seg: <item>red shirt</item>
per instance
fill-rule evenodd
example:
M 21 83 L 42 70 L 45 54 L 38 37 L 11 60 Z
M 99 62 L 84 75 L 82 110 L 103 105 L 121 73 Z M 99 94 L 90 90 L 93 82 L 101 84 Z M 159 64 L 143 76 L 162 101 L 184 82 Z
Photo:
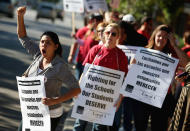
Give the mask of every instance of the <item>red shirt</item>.
M 125 54 L 122 50 L 117 47 L 116 47 L 112 49 L 108 49 L 102 45 L 97 45 L 93 47 L 89 52 L 83 63 L 84 66 L 87 63 L 93 64 L 92 63 L 94 60 L 94 65 L 96 65 L 106 67 L 112 69 L 119 70 L 125 72 L 126 75 L 128 71 L 128 62 L 127 58 Z M 96 55 L 96 59 L 95 57 Z
M 150 35 L 147 33 L 139 29 L 139 30 L 136 31 L 140 34 L 141 34 L 147 38 L 148 41 L 150 39 Z
M 186 45 L 188 46 L 183 46 L 185 47 L 181 48 L 188 56 L 189 58 L 190 56 L 190 45 Z
M 82 39 L 86 33 L 89 29 L 86 25 L 85 27 L 79 29 L 76 34 L 76 37 Z
M 94 38 L 94 32 L 91 32 L 91 34 L 85 38 L 83 38 L 84 42 L 84 45 L 81 45 L 79 49 L 79 52 L 77 58 L 77 62 L 83 63 L 81 62 L 83 62 L 85 58 L 88 53 L 88 52 L 93 46 L 98 44 L 99 42 L 94 40 L 93 36 Z

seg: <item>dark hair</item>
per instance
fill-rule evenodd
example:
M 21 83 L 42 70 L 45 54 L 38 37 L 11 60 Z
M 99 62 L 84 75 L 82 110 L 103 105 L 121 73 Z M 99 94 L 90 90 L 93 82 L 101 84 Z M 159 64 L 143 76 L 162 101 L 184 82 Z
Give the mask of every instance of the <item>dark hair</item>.
M 149 23 L 148 22 L 152 21 L 152 17 L 144 16 L 141 20 L 141 24 L 144 24 L 145 22 Z
M 183 36 L 185 44 L 190 44 L 190 31 L 186 31 Z
M 124 33 L 127 35 L 127 39 L 123 42 L 126 42 L 124 43 L 125 45 L 138 46 L 142 46 L 144 47 L 147 43 L 147 39 L 138 33 L 136 31 L 133 26 L 129 23 L 124 21 L 121 21 L 117 24 L 119 24 L 121 29 L 124 29 Z
M 98 13 L 93 13 L 95 14 L 91 14 L 88 18 L 89 20 L 93 20 L 96 19 L 98 21 L 103 21 L 103 15 L 102 15 Z
M 51 31 L 47 31 L 43 33 L 40 38 L 41 39 L 44 35 L 49 36 L 55 45 L 58 44 L 58 47 L 56 51 L 55 50 L 55 54 L 58 54 L 61 58 L 62 56 L 62 46 L 61 45 L 57 34 Z

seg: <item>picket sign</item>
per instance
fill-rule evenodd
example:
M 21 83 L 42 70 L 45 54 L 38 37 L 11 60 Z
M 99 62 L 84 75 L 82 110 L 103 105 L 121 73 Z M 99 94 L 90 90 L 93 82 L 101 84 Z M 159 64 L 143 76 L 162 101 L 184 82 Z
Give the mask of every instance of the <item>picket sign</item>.
M 118 48 L 122 49 L 122 50 L 125 54 L 127 56 L 128 62 L 128 69 L 130 69 L 130 68 L 132 64 L 131 64 L 133 60 L 134 59 L 137 52 L 141 47 L 135 46 L 131 46 L 121 45 L 117 45 Z
M 44 76 L 28 77 L 18 77 L 17 75 L 16 80 L 17 78 L 17 83 L 19 94 L 21 108 L 22 118 L 22 122 L 23 122 L 22 126 L 22 131 L 50 131 L 51 127 L 50 122 L 50 115 L 48 106 L 42 104 L 41 99 L 42 97 L 46 97 L 45 89 L 44 84 Z
M 123 95 L 137 100 L 151 105 L 156 107 L 161 108 L 169 87 L 174 76 L 177 65 L 179 60 L 159 51 L 145 48 L 139 48 L 135 56 L 136 64 L 133 64 L 130 69 L 126 77 L 123 85 L 120 91 Z
M 72 12 L 83 13 L 84 11 L 84 4 L 83 0 L 63 0 L 64 10 L 64 11 L 68 12 Z
M 80 83 L 81 93 L 75 101 L 75 103 L 72 112 L 72 117 L 91 122 L 98 123 L 104 125 L 112 125 L 116 109 L 117 108 L 113 105 L 117 102 L 119 95 L 119 91 L 123 81 L 124 76 L 124 72 L 103 67 L 95 65 L 90 64 L 86 64 L 83 73 Z

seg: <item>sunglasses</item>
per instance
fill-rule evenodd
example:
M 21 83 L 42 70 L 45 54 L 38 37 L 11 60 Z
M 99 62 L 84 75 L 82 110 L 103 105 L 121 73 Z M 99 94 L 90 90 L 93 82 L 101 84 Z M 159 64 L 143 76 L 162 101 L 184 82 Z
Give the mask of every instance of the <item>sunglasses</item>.
M 103 30 L 97 30 L 98 34 L 99 32 L 103 33 L 105 31 Z
M 112 32 L 108 31 L 104 33 L 107 35 L 110 35 L 111 33 L 111 36 L 116 37 L 117 33 L 116 32 Z

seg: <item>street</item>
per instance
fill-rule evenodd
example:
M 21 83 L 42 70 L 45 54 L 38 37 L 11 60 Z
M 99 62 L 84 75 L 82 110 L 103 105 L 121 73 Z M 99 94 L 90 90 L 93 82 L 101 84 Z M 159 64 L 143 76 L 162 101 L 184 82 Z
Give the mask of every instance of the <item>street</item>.
M 32 57 L 28 55 L 24 48 L 20 45 L 16 32 L 16 25 L 17 27 L 16 18 L 16 12 L 14 19 L 8 18 L 1 14 L 0 15 L 0 61 L 1 59 L 0 68 L 0 131 L 16 131 L 20 123 L 21 118 L 20 105 L 18 93 L 16 80 L 16 76 L 21 76 L 24 71 L 25 71 L 32 61 Z M 67 59 L 68 53 L 73 40 L 70 36 L 71 32 L 72 23 L 71 18 L 71 13 L 65 13 L 64 22 L 58 19 L 53 23 L 48 19 L 40 19 L 37 21 L 35 20 L 36 14 L 35 10 L 28 9 L 25 16 L 25 23 L 28 36 L 38 42 L 41 34 L 45 31 L 48 30 L 56 32 L 58 35 L 63 48 L 63 55 L 65 62 Z M 76 27 L 79 28 L 83 26 L 83 23 L 81 15 L 76 15 Z

